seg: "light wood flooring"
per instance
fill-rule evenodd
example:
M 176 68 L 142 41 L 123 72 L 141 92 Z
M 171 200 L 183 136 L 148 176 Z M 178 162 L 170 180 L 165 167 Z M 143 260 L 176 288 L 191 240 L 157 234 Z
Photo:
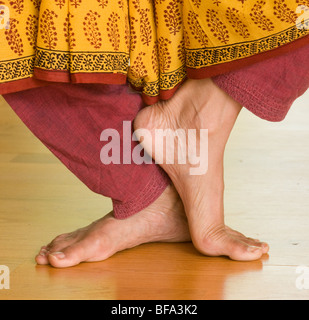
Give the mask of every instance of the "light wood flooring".
M 307 286 L 302 281 L 303 289 L 296 285 L 304 274 L 295 273 L 299 265 L 309 268 L 309 91 L 294 104 L 286 120 L 281 123 L 270 123 L 259 119 L 244 109 L 233 132 L 227 149 L 225 163 L 226 189 L 225 206 L 227 224 L 245 234 L 269 242 L 271 252 L 261 260 L 252 262 L 236 262 L 223 258 L 211 258 L 200 255 L 191 244 L 147 244 L 122 252 L 103 262 L 81 264 L 73 268 L 61 269 L 36 265 L 34 258 L 39 248 L 61 233 L 72 231 L 86 225 L 110 211 L 111 201 L 91 192 L 56 159 L 31 133 L 0 96 L 0 265 L 8 265 L 10 272 L 10 289 L 0 289 L 0 300 L 25 299 L 99 299 L 103 300 L 136 299 L 302 299 L 309 299 L 309 273 L 307 277 Z

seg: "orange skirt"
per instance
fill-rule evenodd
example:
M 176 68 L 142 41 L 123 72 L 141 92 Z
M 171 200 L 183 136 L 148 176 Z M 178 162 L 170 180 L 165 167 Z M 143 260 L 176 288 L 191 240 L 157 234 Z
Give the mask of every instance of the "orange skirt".
M 238 0 L 212 0 L 208 1 L 196 0 L 86 0 L 1 0 L 0 5 L 0 94 L 18 91 L 55 82 L 121 84 L 128 81 L 134 88 L 142 93 L 146 103 L 151 104 L 160 99 L 168 99 L 187 77 L 197 79 L 218 75 L 301 46 L 309 41 L 306 20 L 309 15 L 309 0 L 260 0 L 256 1 Z

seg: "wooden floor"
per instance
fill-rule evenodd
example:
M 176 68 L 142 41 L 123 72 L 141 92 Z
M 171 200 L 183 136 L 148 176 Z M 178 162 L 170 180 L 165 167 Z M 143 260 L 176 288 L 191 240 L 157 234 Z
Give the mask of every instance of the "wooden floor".
M 230 140 L 226 155 L 226 220 L 228 225 L 248 235 L 268 242 L 271 249 L 269 255 L 256 262 L 234 262 L 224 258 L 212 258 L 199 255 L 191 244 L 149 244 L 119 253 L 104 262 L 86 263 L 67 269 L 57 269 L 47 266 L 37 266 L 33 258 L 42 244 L 46 244 L 58 234 L 74 230 L 85 225 L 107 213 L 111 208 L 111 201 L 93 193 L 83 185 L 43 146 L 32 135 L 0 96 L 0 264 L 10 268 L 10 289 L 0 289 L 0 300 L 23 299 L 134 299 L 305 299 L 309 299 L 309 287 L 302 290 L 295 285 L 300 275 L 295 272 L 298 266 L 309 266 L 309 91 L 294 106 L 287 119 L 281 123 L 270 123 L 261 120 L 243 110 Z

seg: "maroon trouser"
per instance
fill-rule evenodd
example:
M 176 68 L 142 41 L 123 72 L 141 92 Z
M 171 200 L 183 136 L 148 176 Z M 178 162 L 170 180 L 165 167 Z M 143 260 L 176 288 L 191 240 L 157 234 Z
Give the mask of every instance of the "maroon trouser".
M 121 139 L 120 143 L 121 148 L 128 143 L 122 139 L 123 121 L 133 121 L 139 110 L 144 106 L 140 95 L 130 92 L 127 86 L 92 84 L 56 84 L 48 86 L 5 95 L 6 100 L 29 129 L 84 183 L 93 191 L 112 199 L 115 217 L 119 219 L 124 219 L 140 211 L 148 206 L 160 196 L 170 182 L 165 173 L 155 164 L 103 164 L 100 158 L 100 153 L 104 144 L 109 143 L 100 140 L 101 132 L 106 129 L 115 129 L 119 132 Z M 306 91 L 309 86 L 309 45 L 290 53 L 258 63 L 249 67 L 213 78 L 214 82 L 238 102 L 258 116 L 269 121 L 280 121 L 284 119 L 293 102 Z M 132 150 L 138 143 L 130 141 Z M 122 150 L 120 157 L 122 159 Z

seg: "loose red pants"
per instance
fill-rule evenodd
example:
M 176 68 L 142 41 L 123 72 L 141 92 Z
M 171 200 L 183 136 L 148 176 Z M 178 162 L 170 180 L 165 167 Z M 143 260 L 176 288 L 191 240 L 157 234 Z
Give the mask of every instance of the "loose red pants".
M 93 191 L 112 199 L 115 217 L 119 219 L 124 219 L 140 211 L 148 206 L 160 196 L 170 182 L 165 173 L 154 163 L 150 164 L 102 164 L 100 157 L 100 153 L 104 143 L 100 139 L 101 132 L 106 129 L 116 129 L 122 138 L 123 121 L 133 121 L 137 113 L 144 106 L 140 94 L 130 92 L 127 86 L 92 84 L 55 84 L 48 86 L 5 95 L 6 100 L 25 124 L 75 175 Z M 280 121 L 284 119 L 294 101 L 306 91 L 309 86 L 309 45 L 290 53 L 226 74 L 213 78 L 214 82 L 236 100 L 259 117 L 271 121 Z M 130 141 L 132 150 L 138 142 Z M 121 147 L 125 143 L 121 137 Z

